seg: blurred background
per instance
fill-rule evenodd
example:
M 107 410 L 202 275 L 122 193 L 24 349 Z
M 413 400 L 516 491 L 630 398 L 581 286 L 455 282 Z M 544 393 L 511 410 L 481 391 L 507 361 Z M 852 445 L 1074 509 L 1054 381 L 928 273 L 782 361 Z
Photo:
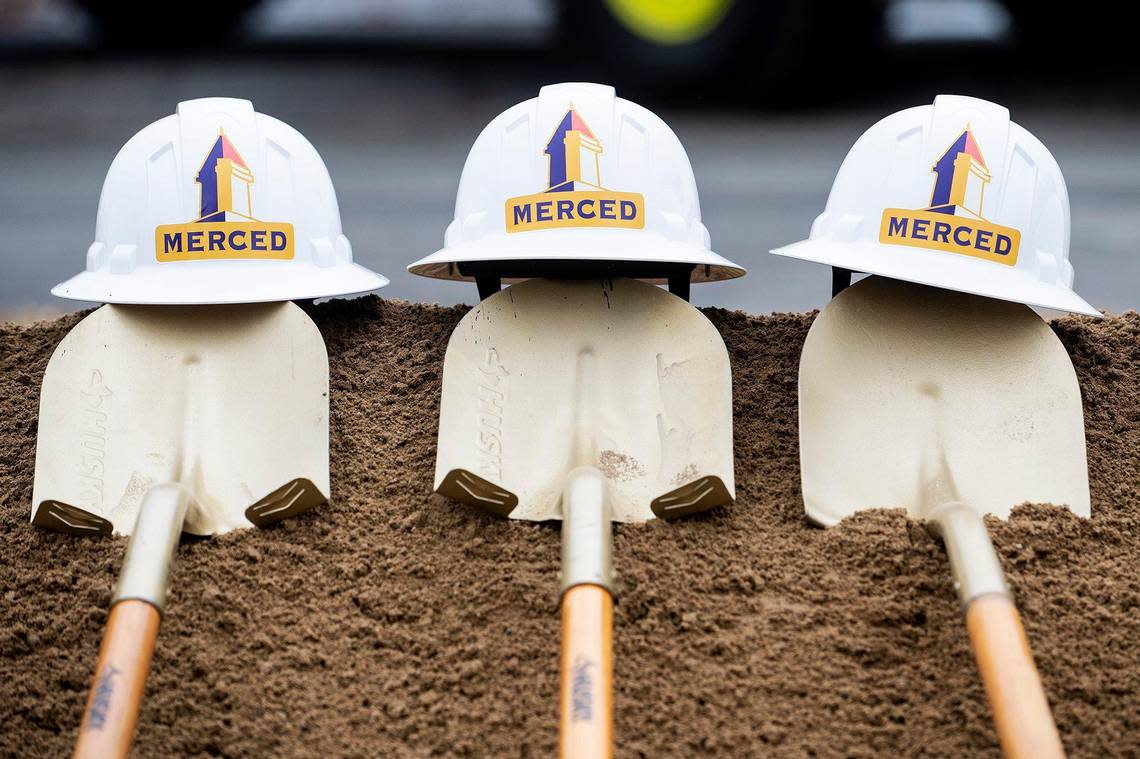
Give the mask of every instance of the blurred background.
M 875 120 L 902 107 L 928 103 L 941 91 L 1000 101 L 1053 151 L 1066 175 L 1072 206 L 1072 251 L 1077 291 L 1095 305 L 1117 311 L 1140 306 L 1140 260 L 1134 243 L 1140 215 L 1140 79 L 1128 23 L 1111 21 L 1117 6 L 1103 0 L 1061 10 L 1032 0 L 267 0 L 159 4 L 104 0 L 0 0 L 0 319 L 25 321 L 76 309 L 82 304 L 52 298 L 49 288 L 83 268 L 105 172 L 116 152 L 137 130 L 172 111 L 179 100 L 207 96 L 243 97 L 300 130 L 316 145 L 330 169 L 357 260 L 392 278 L 384 296 L 444 303 L 476 301 L 475 286 L 411 277 L 403 267 L 441 246 L 466 152 L 480 129 L 503 109 L 535 95 L 544 82 L 599 80 L 657 112 L 679 133 L 693 164 L 714 249 L 750 269 L 746 279 L 693 287 L 693 302 L 762 312 L 818 308 L 830 295 L 830 273 L 823 267 L 767 255 L 768 248 L 806 237 L 850 144 Z

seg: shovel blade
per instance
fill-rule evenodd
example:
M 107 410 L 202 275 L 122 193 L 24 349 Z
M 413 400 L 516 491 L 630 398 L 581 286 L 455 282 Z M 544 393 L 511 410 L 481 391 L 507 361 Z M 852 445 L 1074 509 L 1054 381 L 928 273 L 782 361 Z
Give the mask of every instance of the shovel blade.
M 311 319 L 292 302 L 234 306 L 102 306 L 77 324 L 56 348 L 45 373 L 41 393 L 32 522 L 40 527 L 78 534 L 130 533 L 143 498 L 152 486 L 175 481 L 193 492 L 195 504 L 183 527 L 189 533 L 205 535 L 276 521 L 326 501 L 328 494 L 328 365 L 323 339 Z
M 532 520 L 561 519 L 560 499 L 569 471 L 584 464 L 598 468 L 608 479 L 613 517 L 617 522 L 686 515 L 732 501 L 734 491 L 731 416 L 731 381 L 728 354 L 716 328 L 690 304 L 654 286 L 632 280 L 559 281 L 534 279 L 512 286 L 482 301 L 463 318 L 450 337 L 444 365 L 435 487 L 443 495 L 511 518 Z
M 980 513 L 1006 517 L 1013 506 L 1026 502 L 1062 504 L 1080 516 L 1089 517 L 1090 509 L 1082 405 L 1076 376 L 1069 356 L 1049 326 L 1027 306 L 872 276 L 843 291 L 817 317 L 804 344 L 798 376 L 802 485 L 807 516 L 826 527 L 859 510 L 871 508 L 906 508 L 912 516 L 925 517 L 940 491 Z

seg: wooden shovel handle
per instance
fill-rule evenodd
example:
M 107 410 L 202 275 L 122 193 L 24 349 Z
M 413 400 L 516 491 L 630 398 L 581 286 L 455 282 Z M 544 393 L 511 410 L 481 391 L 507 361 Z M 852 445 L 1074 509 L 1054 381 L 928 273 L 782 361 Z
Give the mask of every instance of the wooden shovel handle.
M 111 608 L 92 685 L 89 694 L 74 754 L 75 759 L 107 759 L 127 757 L 136 727 L 138 715 L 159 626 L 160 614 L 154 606 L 142 600 L 128 599 L 118 602 Z
M 1011 599 L 1003 595 L 992 594 L 975 598 L 966 609 L 967 625 L 977 663 L 992 710 L 1001 748 L 1006 759 L 1063 759 L 1065 754 L 1019 615 Z
M 562 632 L 560 710 L 560 758 L 565 759 L 608 759 L 612 757 L 613 731 L 612 676 L 613 669 L 612 646 L 612 598 L 608 590 L 596 585 L 578 585 L 567 590 L 562 597 Z

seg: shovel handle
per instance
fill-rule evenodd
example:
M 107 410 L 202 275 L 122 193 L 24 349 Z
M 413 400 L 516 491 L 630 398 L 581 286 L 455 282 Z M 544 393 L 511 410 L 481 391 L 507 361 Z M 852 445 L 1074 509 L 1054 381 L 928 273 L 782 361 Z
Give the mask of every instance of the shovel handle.
M 1008 759 L 1064 759 L 1065 753 L 1018 613 L 1012 600 L 1007 595 L 991 594 L 975 598 L 966 608 L 967 625 L 976 660 L 993 713 L 996 728 L 1004 756 Z
M 111 608 L 92 685 L 90 689 L 74 754 L 74 759 L 106 759 L 127 757 L 136 727 L 141 702 L 159 627 L 160 613 L 153 605 L 143 600 L 130 599 L 117 602 Z
M 612 596 L 608 590 L 598 585 L 583 584 L 567 589 L 562 598 L 562 634 L 560 708 L 560 758 L 565 759 L 608 759 L 612 757 L 613 729 L 612 679 L 613 675 L 612 640 Z

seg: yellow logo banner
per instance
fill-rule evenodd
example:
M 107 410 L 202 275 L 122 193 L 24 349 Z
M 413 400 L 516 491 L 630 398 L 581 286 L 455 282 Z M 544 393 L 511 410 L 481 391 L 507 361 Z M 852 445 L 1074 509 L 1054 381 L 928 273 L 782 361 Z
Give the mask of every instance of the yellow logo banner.
M 886 208 L 882 214 L 879 238 L 880 243 L 924 248 L 970 256 L 1010 266 L 1016 265 L 1020 241 L 1020 232 L 1016 229 L 995 224 L 982 219 L 925 210 Z
M 608 227 L 642 229 L 645 223 L 644 201 L 643 194 L 637 193 L 606 191 L 584 191 L 547 192 L 507 199 L 505 207 L 507 233 L 554 228 L 579 227 Z
M 289 260 L 294 258 L 294 231 L 292 223 L 251 221 L 247 222 L 196 222 L 158 226 L 155 231 L 156 259 L 161 262 L 238 259 L 269 260 Z

